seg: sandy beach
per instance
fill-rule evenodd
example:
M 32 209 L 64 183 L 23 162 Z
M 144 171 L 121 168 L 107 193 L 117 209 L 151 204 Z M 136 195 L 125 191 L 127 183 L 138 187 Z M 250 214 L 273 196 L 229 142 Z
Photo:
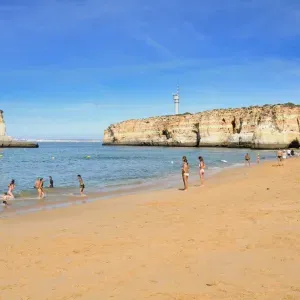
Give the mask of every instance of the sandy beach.
M 267 162 L 258 166 L 226 170 L 210 179 L 203 188 L 193 185 L 187 193 L 175 189 L 142 193 L 65 208 L 19 216 L 0 220 L 1 231 L 0 266 L 0 299 L 37 299 L 65 300 L 70 299 L 116 299 L 120 300 L 143 299 L 175 300 L 216 299 L 300 299 L 300 202 L 300 177 L 297 173 L 300 167 L 300 159 L 288 159 L 283 167 L 276 166 L 276 162 Z

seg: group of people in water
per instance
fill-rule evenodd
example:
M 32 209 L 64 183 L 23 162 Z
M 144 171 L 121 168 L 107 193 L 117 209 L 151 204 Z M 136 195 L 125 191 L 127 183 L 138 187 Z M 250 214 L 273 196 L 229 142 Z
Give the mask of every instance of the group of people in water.
M 188 191 L 188 181 L 190 173 L 190 167 L 186 156 L 183 156 L 182 159 L 182 168 L 181 168 L 184 187 L 184 191 Z M 14 200 L 14 196 L 13 192 L 15 188 L 16 184 L 14 179 L 8 184 L 8 191 L 2 195 L 2 203 L 7 207 L 9 200 Z M 278 149 L 277 154 L 278 166 L 283 165 L 283 159 L 294 156 L 295 154 L 294 150 L 284 150 Z M 42 178 L 37 178 L 35 182 L 34 187 L 37 191 L 38 195 L 38 198 L 43 199 L 46 195 L 44 189 L 44 184 L 45 180 Z M 199 156 L 198 158 L 199 162 L 199 166 L 200 186 L 203 187 L 205 178 L 204 176 L 206 167 L 203 157 Z M 80 194 L 82 196 L 84 196 L 83 191 L 84 193 L 85 185 L 81 175 L 76 175 L 79 182 Z M 245 158 L 245 165 L 250 166 L 251 157 L 250 157 L 249 153 L 246 153 Z M 49 176 L 49 184 L 48 188 L 54 188 L 54 182 L 52 176 Z M 257 164 L 261 163 L 260 162 L 260 155 L 258 152 L 256 159 Z
M 10 200 L 14 200 L 15 198 L 13 192 L 15 188 L 16 184 L 14 179 L 12 179 L 8 186 L 8 191 L 2 195 L 2 203 L 6 206 L 8 206 L 8 201 Z M 44 178 L 42 178 L 38 177 L 35 182 L 34 187 L 37 191 L 38 195 L 38 198 L 41 199 L 45 198 L 46 195 L 44 189 L 44 182 L 45 182 Z M 84 196 L 83 192 L 85 188 L 85 185 L 81 176 L 82 175 L 77 175 L 77 178 L 79 182 L 80 188 L 80 195 Z M 48 188 L 54 189 L 54 181 L 52 177 L 53 176 L 49 176 L 49 184 Z

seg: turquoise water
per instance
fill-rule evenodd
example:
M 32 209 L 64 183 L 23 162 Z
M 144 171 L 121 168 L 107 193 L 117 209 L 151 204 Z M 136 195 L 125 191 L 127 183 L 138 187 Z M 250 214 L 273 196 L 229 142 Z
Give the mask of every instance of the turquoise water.
M 181 166 L 181 157 L 186 154 L 191 168 L 191 178 L 198 178 L 198 155 L 203 156 L 207 167 L 207 173 L 212 173 L 227 167 L 243 164 L 245 155 L 248 151 L 254 163 L 258 151 L 242 149 L 210 148 L 176 148 L 154 147 L 118 147 L 103 146 L 99 143 L 41 143 L 39 149 L 3 149 L 0 153 L 0 192 L 7 192 L 7 186 L 11 179 L 16 179 L 16 200 L 26 199 L 31 201 L 21 203 L 26 207 L 26 203 L 31 204 L 36 200 L 36 193 L 33 187 L 36 177 L 42 177 L 48 180 L 50 174 L 53 178 L 56 189 L 48 194 L 53 198 L 57 199 L 59 195 L 63 196 L 78 195 L 78 189 L 77 174 L 82 174 L 86 187 L 86 194 L 93 193 L 110 192 L 133 187 L 146 187 L 150 184 L 157 186 L 162 183 L 168 186 L 180 184 Z M 261 160 L 275 158 L 274 151 L 260 151 Z M 226 164 L 220 160 L 227 160 Z M 45 187 L 50 183 L 46 182 Z

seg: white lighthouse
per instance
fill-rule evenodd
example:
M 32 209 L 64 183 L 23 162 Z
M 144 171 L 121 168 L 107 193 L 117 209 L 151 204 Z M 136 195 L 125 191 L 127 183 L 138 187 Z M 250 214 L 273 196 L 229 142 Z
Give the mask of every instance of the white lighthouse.
M 175 115 L 178 115 L 179 113 L 179 87 L 177 87 L 177 93 L 175 94 L 173 94 L 173 98 L 175 109 Z

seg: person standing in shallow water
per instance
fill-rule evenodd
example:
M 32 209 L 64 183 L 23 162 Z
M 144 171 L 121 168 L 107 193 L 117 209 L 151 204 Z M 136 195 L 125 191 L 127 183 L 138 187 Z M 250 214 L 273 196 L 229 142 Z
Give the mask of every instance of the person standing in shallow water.
M 7 194 L 13 201 L 14 197 L 13 193 L 12 193 L 15 188 L 15 181 L 13 178 L 8 186 L 8 190 Z
M 45 197 L 44 186 L 44 179 L 42 178 L 40 178 L 40 181 L 38 189 L 39 197 L 41 199 L 43 199 Z
M 245 166 L 247 166 L 247 164 L 250 168 L 250 157 L 248 153 L 245 155 Z
M 43 179 L 38 177 L 35 182 L 34 187 L 36 189 L 38 194 L 38 198 L 40 199 L 42 195 L 42 191 L 41 184 Z
M 203 170 L 207 167 L 206 166 L 204 162 L 204 160 L 202 156 L 199 156 L 199 165 L 200 181 L 200 186 L 204 186 L 204 175 L 205 171 Z
M 49 188 L 54 188 L 54 182 L 51 175 L 50 177 L 49 175 L 49 181 L 50 185 L 49 183 Z
M 79 179 L 80 188 L 80 192 L 81 196 L 84 196 L 83 192 L 85 188 L 85 186 L 82 178 L 81 175 L 77 175 L 78 181 Z
M 260 154 L 258 152 L 257 157 L 257 164 L 261 163 L 260 162 Z
M 182 161 L 183 161 L 182 170 L 182 175 L 184 186 L 184 191 L 187 191 L 188 190 L 188 186 L 189 170 L 189 166 L 186 156 L 183 156 Z

